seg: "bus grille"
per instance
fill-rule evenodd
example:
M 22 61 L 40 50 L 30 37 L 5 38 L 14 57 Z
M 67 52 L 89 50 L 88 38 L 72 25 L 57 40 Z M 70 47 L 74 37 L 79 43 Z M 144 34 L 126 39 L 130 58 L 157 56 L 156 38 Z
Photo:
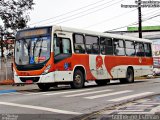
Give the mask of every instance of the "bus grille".
M 32 80 L 34 82 L 38 82 L 40 78 L 41 77 L 20 77 L 20 79 L 22 82 L 26 82 L 28 80 Z

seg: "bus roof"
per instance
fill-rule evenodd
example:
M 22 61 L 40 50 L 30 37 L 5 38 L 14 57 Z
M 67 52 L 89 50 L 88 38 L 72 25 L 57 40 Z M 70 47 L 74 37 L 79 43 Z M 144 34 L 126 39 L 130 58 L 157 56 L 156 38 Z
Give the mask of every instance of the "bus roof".
M 60 26 L 53 26 L 53 29 L 56 30 L 70 32 L 79 33 L 93 35 L 101 36 L 115 38 L 129 40 L 137 41 L 141 42 L 145 42 L 152 43 L 152 41 L 147 39 L 132 37 L 124 35 L 120 35 L 109 33 L 104 33 L 92 31 L 79 29 L 66 27 Z

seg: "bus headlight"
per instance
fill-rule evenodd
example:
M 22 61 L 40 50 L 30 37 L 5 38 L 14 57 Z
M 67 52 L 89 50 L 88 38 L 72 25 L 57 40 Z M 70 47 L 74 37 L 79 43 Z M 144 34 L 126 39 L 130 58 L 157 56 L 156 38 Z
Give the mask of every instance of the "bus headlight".
M 51 67 L 51 65 L 48 65 L 42 74 L 43 75 L 47 74 Z

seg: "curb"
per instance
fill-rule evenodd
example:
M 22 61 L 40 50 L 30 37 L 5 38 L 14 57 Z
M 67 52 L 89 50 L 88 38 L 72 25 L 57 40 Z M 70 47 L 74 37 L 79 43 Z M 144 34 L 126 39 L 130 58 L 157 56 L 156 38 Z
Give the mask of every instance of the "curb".
M 2 80 L 1 82 L 0 80 L 0 85 L 12 85 L 14 82 L 14 80 Z

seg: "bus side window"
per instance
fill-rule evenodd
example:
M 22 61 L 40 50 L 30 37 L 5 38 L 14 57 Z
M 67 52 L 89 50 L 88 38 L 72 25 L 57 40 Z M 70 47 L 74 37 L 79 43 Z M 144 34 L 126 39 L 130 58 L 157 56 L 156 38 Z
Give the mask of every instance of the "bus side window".
M 113 49 L 112 38 L 101 37 L 100 40 L 101 54 L 106 55 L 113 55 Z
M 144 48 L 146 57 L 152 57 L 152 55 L 151 44 L 147 43 L 144 43 Z
M 125 50 L 124 41 L 122 40 L 117 39 L 113 39 L 114 43 L 114 54 L 117 55 L 121 55 L 119 56 L 125 55 Z
M 139 42 L 136 42 L 135 46 L 136 50 L 136 55 L 139 56 L 145 56 L 144 48 L 143 43 Z
M 125 43 L 126 49 L 126 55 L 129 56 L 135 56 L 135 46 L 134 41 L 127 41 L 126 39 Z
M 99 54 L 99 38 L 96 36 L 94 36 L 86 35 L 85 38 L 86 50 L 88 54 Z
M 73 36 L 74 40 L 74 52 L 77 53 L 85 53 L 84 39 L 84 36 L 80 34 L 74 34 L 74 38 Z

